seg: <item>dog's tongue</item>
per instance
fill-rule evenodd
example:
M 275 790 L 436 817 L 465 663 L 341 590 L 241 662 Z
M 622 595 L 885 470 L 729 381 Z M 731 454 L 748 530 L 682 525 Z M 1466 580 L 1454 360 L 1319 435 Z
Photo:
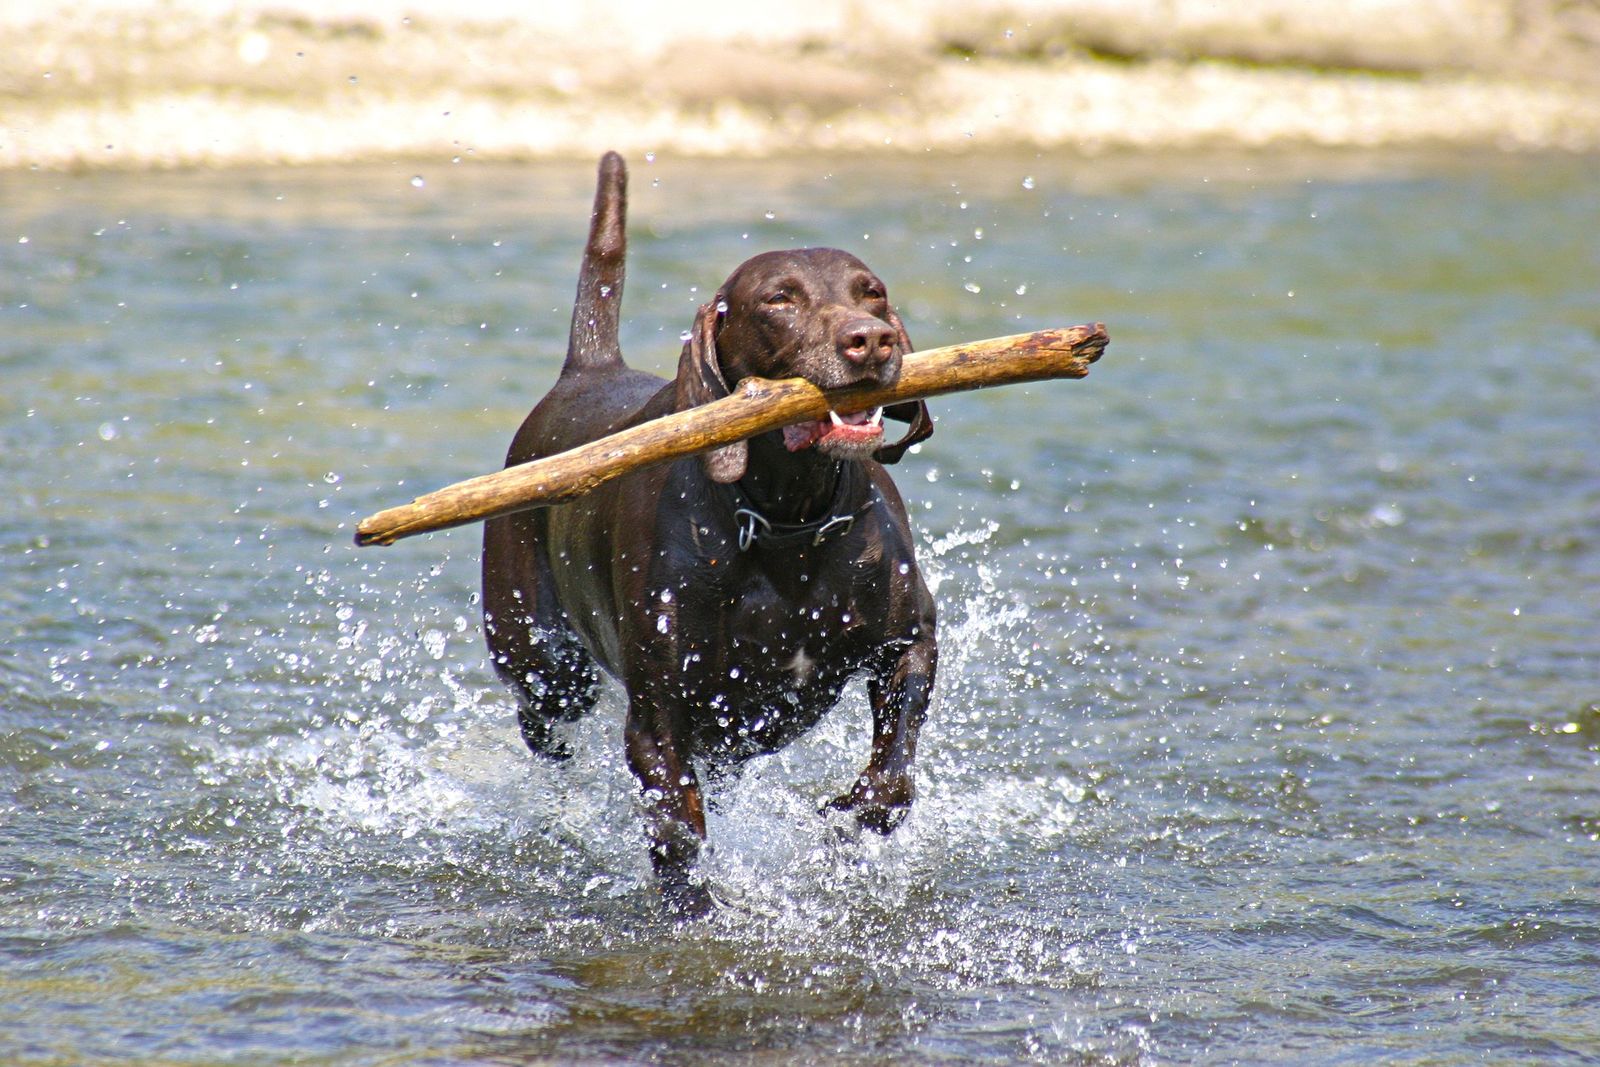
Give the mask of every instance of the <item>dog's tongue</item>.
M 791 451 L 799 451 L 805 448 L 826 443 L 830 447 L 840 445 L 857 445 L 875 442 L 882 437 L 881 409 L 871 412 L 862 412 L 846 415 L 831 413 L 829 418 L 788 426 L 783 429 L 785 446 Z

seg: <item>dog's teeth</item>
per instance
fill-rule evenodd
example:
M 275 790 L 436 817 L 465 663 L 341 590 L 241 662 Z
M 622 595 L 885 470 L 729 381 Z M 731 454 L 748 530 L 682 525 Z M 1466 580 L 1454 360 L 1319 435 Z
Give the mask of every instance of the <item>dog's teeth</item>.
M 883 415 L 883 408 L 878 406 L 872 413 L 869 419 L 870 424 L 874 426 L 881 426 Z
M 829 414 L 832 423 L 837 426 L 842 426 L 846 424 L 838 413 L 830 409 Z

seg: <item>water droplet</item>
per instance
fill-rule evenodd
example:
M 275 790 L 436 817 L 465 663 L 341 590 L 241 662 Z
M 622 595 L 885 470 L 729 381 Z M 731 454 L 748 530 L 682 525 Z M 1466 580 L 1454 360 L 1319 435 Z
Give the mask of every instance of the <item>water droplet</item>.
M 769 210 L 765 212 L 764 217 L 768 220 L 772 220 L 776 217 L 774 211 Z
M 1017 296 L 1025 295 L 1027 291 L 1027 284 L 1021 284 L 1016 287 L 1015 292 Z
M 328 484 L 338 484 L 341 480 L 341 476 L 333 472 L 328 472 L 323 477 L 323 481 Z
M 117 429 L 111 422 L 103 422 L 98 429 L 98 435 L 101 440 L 109 442 L 117 437 Z
M 1391 504 L 1384 504 L 1371 509 L 1370 518 L 1376 524 L 1391 527 L 1399 526 L 1405 522 L 1405 513 L 1399 506 Z
M 419 175 L 415 175 L 410 180 L 411 186 L 415 188 L 421 188 L 425 186 L 425 181 L 423 177 Z
M 1022 180 L 1022 187 L 1027 190 L 1031 190 L 1035 188 L 1035 179 L 1031 176 L 1025 176 Z
M 963 287 L 967 292 L 975 294 L 981 293 L 981 286 L 972 282 L 966 282 Z
M 654 164 L 657 155 L 653 152 L 646 152 L 644 157 L 647 164 Z

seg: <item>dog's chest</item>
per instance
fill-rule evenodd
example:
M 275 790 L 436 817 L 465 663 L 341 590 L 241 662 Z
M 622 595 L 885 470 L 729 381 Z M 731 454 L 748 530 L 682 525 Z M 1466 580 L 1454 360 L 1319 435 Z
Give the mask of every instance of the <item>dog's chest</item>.
M 881 624 L 881 611 L 874 611 L 873 589 L 863 587 L 856 575 L 832 574 L 820 578 L 807 573 L 803 561 L 777 579 L 758 573 L 726 607 L 726 632 L 735 644 L 764 646 L 767 655 L 792 656 L 801 672 L 805 663 L 827 654 L 828 648 Z
M 697 750 L 709 758 L 736 760 L 782 747 L 809 728 L 834 705 L 847 679 L 866 664 L 882 624 L 847 590 L 807 590 L 800 595 L 785 595 L 769 583 L 751 582 L 736 600 L 726 603 L 721 623 L 723 638 L 687 663 L 686 689 L 697 697 Z

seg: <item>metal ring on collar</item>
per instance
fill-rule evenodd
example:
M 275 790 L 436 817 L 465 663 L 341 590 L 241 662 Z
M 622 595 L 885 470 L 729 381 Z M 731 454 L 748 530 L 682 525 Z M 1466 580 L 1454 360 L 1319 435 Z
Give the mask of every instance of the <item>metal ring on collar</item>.
M 738 545 L 741 552 L 748 551 L 757 539 L 757 530 L 758 526 L 767 533 L 771 532 L 771 524 L 766 518 L 757 512 L 748 508 L 740 508 L 735 511 L 735 517 L 738 524 Z
M 830 519 L 818 529 L 812 542 L 813 546 L 821 545 L 831 536 L 843 536 L 848 533 L 853 526 L 855 519 L 855 515 L 840 515 Z

